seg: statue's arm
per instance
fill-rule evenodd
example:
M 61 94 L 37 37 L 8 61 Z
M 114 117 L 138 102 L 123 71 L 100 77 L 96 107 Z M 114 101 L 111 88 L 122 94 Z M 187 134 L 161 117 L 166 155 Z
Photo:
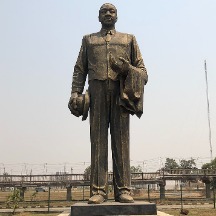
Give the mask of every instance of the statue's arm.
M 85 35 L 82 40 L 82 44 L 74 69 L 72 85 L 72 93 L 75 92 L 77 92 L 81 94 L 83 91 L 83 90 L 85 83 L 88 70 L 87 52 L 87 47 Z
M 137 72 L 138 70 L 142 75 L 144 77 L 145 83 L 145 85 L 148 81 L 148 76 L 147 72 L 142 56 L 138 45 L 136 40 L 135 36 L 132 37 L 131 48 L 131 61 L 132 67 L 133 67 L 137 68 Z
M 76 100 L 83 91 L 86 79 L 88 69 L 87 66 L 87 48 L 86 41 L 85 37 L 83 37 L 82 44 L 76 63 L 74 67 L 74 70 L 72 84 L 71 96 L 69 100 L 68 107 L 73 115 L 79 117 L 80 115 L 77 109 L 77 107 Z

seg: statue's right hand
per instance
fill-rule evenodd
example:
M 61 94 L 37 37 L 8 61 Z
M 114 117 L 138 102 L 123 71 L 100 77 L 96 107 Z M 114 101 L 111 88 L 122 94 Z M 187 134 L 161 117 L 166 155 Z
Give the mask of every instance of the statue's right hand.
M 79 95 L 77 92 L 73 92 L 75 93 L 72 93 L 70 99 L 69 98 L 68 108 L 70 109 L 71 113 L 72 114 L 76 116 L 77 117 L 81 116 L 80 115 L 80 114 L 77 109 L 77 105 L 76 100 L 77 102 L 76 98 L 77 99 Z
M 127 75 L 130 65 L 128 61 L 122 57 L 117 58 L 122 62 L 117 61 L 115 57 L 111 54 L 113 53 L 109 53 L 109 59 L 110 65 L 113 70 L 120 75 L 125 75 L 123 76 Z

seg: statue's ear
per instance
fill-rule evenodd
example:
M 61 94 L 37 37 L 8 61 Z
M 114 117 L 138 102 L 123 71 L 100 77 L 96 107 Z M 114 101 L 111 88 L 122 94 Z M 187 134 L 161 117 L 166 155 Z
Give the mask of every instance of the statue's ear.
M 115 18 L 115 24 L 118 20 L 118 17 Z

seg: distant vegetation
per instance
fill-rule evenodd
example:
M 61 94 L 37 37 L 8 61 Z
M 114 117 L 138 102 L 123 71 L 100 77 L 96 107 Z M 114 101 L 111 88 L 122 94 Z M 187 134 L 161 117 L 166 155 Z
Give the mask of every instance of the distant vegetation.
M 197 169 L 195 160 L 196 159 L 192 158 L 188 160 L 183 159 L 178 162 L 180 163 L 177 163 L 175 159 L 171 158 L 166 158 L 165 166 L 162 168 L 167 170 L 174 169 Z

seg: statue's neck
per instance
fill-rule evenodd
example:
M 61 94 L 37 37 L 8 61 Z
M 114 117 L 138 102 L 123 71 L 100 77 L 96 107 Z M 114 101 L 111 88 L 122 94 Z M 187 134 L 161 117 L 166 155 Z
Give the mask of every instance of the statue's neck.
M 115 25 L 113 26 L 108 26 L 102 25 L 102 29 L 109 30 L 107 31 L 111 30 L 115 30 Z

